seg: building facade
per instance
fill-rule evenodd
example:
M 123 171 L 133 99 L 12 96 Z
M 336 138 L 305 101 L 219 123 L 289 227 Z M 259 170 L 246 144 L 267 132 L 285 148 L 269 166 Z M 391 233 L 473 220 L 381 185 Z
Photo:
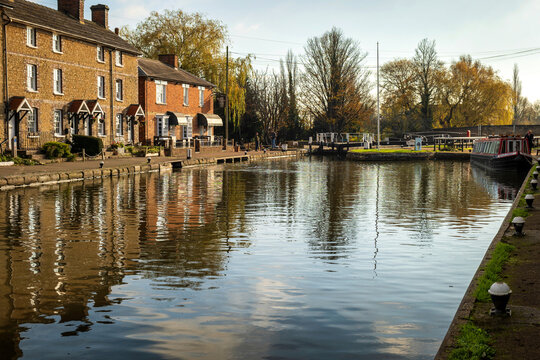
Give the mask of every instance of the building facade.
M 84 18 L 84 0 L 58 0 L 58 10 L 53 9 L 23 0 L 3 0 L 2 15 L 4 22 L 2 33 L 3 48 L 2 75 L 3 109 L 0 114 L 3 118 L 0 122 L 0 132 L 10 148 L 14 145 L 13 139 L 17 139 L 17 146 L 21 149 L 39 149 L 46 141 L 66 141 L 73 133 L 101 137 L 106 145 L 115 142 L 138 143 L 138 126 L 143 118 L 142 108 L 138 104 L 137 50 L 108 28 L 108 6 L 99 4 L 91 7 L 91 21 Z
M 139 58 L 139 102 L 143 107 L 146 118 L 144 125 L 140 127 L 140 139 L 145 139 L 145 143 L 161 143 L 166 140 L 172 140 L 173 145 L 182 146 L 189 146 L 191 139 L 201 139 L 205 144 L 218 142 L 214 135 L 214 127 L 223 126 L 221 118 L 213 113 L 213 90 L 216 86 L 179 68 L 177 55 L 160 55 L 158 60 Z

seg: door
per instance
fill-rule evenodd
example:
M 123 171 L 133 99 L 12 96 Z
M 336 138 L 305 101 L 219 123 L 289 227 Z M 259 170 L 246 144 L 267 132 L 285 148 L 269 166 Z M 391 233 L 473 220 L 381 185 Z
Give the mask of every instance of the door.
M 17 123 L 18 113 L 12 112 L 9 113 L 8 132 L 9 143 L 8 145 L 9 149 L 12 149 L 13 139 L 17 134 Z
M 89 118 L 85 118 L 83 121 L 84 125 L 84 135 L 89 136 L 91 135 L 90 119 Z

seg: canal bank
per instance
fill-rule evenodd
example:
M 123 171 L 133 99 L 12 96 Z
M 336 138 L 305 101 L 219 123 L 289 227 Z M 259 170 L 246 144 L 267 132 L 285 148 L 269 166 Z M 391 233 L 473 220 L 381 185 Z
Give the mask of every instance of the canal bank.
M 128 174 L 141 173 L 153 171 L 166 172 L 176 168 L 213 165 L 228 163 L 237 163 L 262 160 L 268 160 L 286 157 L 297 157 L 302 152 L 296 151 L 239 152 L 238 152 L 229 151 L 215 153 L 204 156 L 198 156 L 188 159 L 184 157 L 121 157 L 102 160 L 98 159 L 85 161 L 49 163 L 44 165 L 26 166 L 13 166 L 0 168 L 0 190 L 9 190 L 17 187 L 30 186 L 38 186 L 44 184 L 50 184 L 96 178 L 118 176 Z
M 405 161 L 428 160 L 470 160 L 470 153 L 460 152 L 443 152 L 421 151 L 408 151 L 404 152 L 396 151 L 383 151 L 379 152 L 374 150 L 366 151 L 359 150 L 361 151 L 349 151 L 346 156 L 346 159 L 356 161 Z
M 540 348 L 536 345 L 540 334 L 540 271 L 537 263 L 540 256 L 540 192 L 531 186 L 532 168 L 520 189 L 509 211 L 487 251 L 480 265 L 468 287 L 436 356 L 436 360 L 477 358 L 496 359 L 540 359 Z M 495 281 L 502 281 L 507 283 L 512 291 L 509 306 L 512 316 L 491 316 L 490 311 L 493 307 L 484 288 Z M 524 236 L 517 236 L 512 225 L 512 219 L 517 216 L 525 217 Z M 509 253 L 509 259 L 502 261 L 497 259 L 497 248 L 505 248 Z M 524 199 L 525 194 L 531 194 L 537 199 L 532 208 L 527 208 Z M 463 335 L 464 325 L 473 325 L 473 335 L 466 339 Z M 489 336 L 489 340 L 476 342 L 485 335 Z

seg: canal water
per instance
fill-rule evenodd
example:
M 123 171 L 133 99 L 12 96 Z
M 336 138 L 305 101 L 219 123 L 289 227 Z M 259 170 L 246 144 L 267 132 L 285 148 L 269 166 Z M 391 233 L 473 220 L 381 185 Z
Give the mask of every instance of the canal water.
M 0 192 L 0 352 L 4 358 L 53 359 L 65 358 L 158 359 L 427 359 L 433 358 L 472 276 L 511 205 L 523 177 L 512 174 L 497 178 L 464 162 L 423 161 L 415 162 L 362 163 L 312 158 L 186 169 L 163 175 L 154 173 Z

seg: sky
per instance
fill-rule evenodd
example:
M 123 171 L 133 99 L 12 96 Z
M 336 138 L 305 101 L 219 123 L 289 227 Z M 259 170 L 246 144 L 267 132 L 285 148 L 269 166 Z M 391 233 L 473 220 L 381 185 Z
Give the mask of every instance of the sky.
M 165 9 L 180 9 L 190 13 L 199 12 L 226 25 L 230 36 L 229 49 L 231 56 L 255 55 L 254 65 L 256 69 L 277 68 L 289 48 L 300 57 L 304 52 L 304 46 L 309 38 L 321 35 L 335 26 L 341 29 L 345 36 L 358 41 L 362 49 L 368 53 L 365 63 L 372 72 L 375 81 L 376 63 L 376 45 L 379 41 L 381 65 L 395 58 L 411 58 L 419 42 L 424 38 L 436 41 L 436 47 L 440 60 L 448 64 L 458 59 L 460 55 L 469 54 L 486 65 L 492 66 L 504 80 L 511 80 L 514 64 L 518 64 L 522 86 L 522 94 L 532 101 L 540 100 L 540 25 L 540 0 L 455 0 L 451 1 L 425 0 L 392 0 L 366 1 L 276 0 L 272 1 L 220 0 L 86 0 L 85 5 L 85 18 L 91 18 L 89 6 L 105 2 L 109 7 L 109 25 L 111 29 L 127 25 L 133 29 L 153 11 L 160 12 Z M 56 8 L 56 0 L 33 0 L 43 5 Z

